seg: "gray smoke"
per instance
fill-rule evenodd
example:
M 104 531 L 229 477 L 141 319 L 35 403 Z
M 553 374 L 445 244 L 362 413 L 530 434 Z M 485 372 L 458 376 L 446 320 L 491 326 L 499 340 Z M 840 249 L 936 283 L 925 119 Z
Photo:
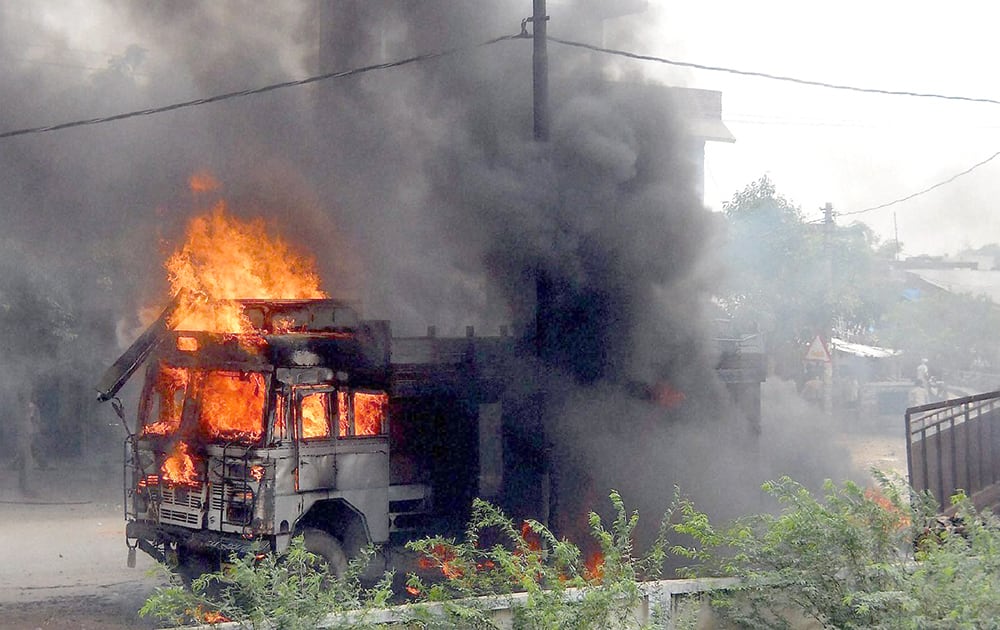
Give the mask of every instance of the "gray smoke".
M 161 302 L 166 291 L 161 264 L 196 208 L 184 184 L 189 174 L 206 168 L 218 177 L 235 215 L 264 216 L 293 242 L 314 253 L 329 292 L 363 300 L 367 316 L 392 320 L 395 334 L 420 334 L 428 324 L 449 335 L 473 324 L 482 333 L 510 323 L 526 335 L 532 330 L 539 276 L 549 283 L 553 332 L 540 366 L 526 360 L 525 372 L 542 374 L 546 431 L 563 481 L 588 469 L 588 509 L 615 487 L 651 516 L 667 505 L 674 483 L 682 482 L 719 508 L 755 492 L 759 472 L 781 472 L 780 453 L 768 454 L 770 466 L 742 465 L 750 433 L 715 377 L 709 298 L 720 272 L 711 255 L 719 237 L 719 220 L 702 207 L 689 137 L 662 91 L 642 85 L 633 65 L 550 44 L 551 142 L 542 145 L 531 138 L 531 41 L 516 40 L 424 63 L 153 116 L 1 141 L 0 202 L 6 233 L 0 261 L 3 297 L 19 304 L 3 313 L 6 337 L 47 336 L 36 320 L 62 322 L 67 335 L 48 334 L 49 345 L 6 352 L 3 374 L 14 389 L 56 372 L 78 401 L 89 400 L 91 383 L 118 353 L 116 327 L 135 322 L 136 307 Z M 251 8 L 238 1 L 143 3 L 109 0 L 103 5 L 135 39 L 97 71 L 69 71 L 32 63 L 0 64 L 0 130 L 106 115 L 469 44 L 516 32 L 531 3 L 440 0 L 421 2 L 285 0 Z M 0 11 L 0 57 L 18 57 L 29 44 L 70 56 L 64 36 L 28 7 L 16 15 Z M 580 1 L 553 8 L 550 34 L 596 42 L 610 2 Z M 684 394 L 685 403 L 669 409 L 635 392 L 662 383 Z M 104 428 L 110 411 L 87 409 L 72 420 Z M 115 454 L 120 437 L 106 431 L 89 440 L 93 449 L 106 439 Z M 77 429 L 61 424 L 47 433 L 54 444 Z M 612 69 L 631 80 L 611 85 L 605 78 Z M 54 357 L 52 365 L 30 361 L 40 353 Z

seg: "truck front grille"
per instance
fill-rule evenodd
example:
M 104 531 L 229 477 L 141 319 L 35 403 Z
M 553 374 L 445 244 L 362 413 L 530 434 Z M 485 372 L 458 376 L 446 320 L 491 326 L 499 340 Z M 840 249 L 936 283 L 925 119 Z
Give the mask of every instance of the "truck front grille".
M 187 527 L 200 528 L 205 510 L 207 491 L 207 484 L 202 484 L 193 488 L 162 485 L 160 488 L 161 498 L 159 509 L 159 523 L 164 524 L 172 524 Z
M 240 481 L 232 480 L 227 480 L 220 484 L 213 484 L 211 492 L 210 507 L 213 516 L 210 520 L 210 524 L 214 522 L 215 514 L 219 515 L 219 530 L 226 532 L 242 532 L 250 523 L 252 519 L 254 502 L 254 493 L 250 485 Z

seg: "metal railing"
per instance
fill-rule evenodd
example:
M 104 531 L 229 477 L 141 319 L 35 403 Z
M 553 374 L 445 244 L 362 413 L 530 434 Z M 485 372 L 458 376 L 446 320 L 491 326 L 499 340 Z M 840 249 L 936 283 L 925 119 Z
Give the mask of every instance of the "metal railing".
M 910 484 L 917 491 L 930 491 L 943 509 L 949 507 L 949 499 L 960 489 L 975 500 L 976 495 L 1000 483 L 1000 391 L 986 393 L 912 407 L 906 410 L 907 459 Z

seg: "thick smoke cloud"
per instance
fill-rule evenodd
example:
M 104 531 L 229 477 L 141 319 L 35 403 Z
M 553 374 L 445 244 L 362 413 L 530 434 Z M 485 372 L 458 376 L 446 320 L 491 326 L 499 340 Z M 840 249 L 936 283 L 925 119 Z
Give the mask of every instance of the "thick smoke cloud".
M 38 383 L 40 372 L 55 373 L 84 411 L 72 420 L 103 427 L 108 411 L 85 406 L 92 380 L 117 355 L 119 332 L 137 327 L 136 310 L 164 302 L 163 260 L 197 207 L 184 189 L 187 176 L 204 168 L 216 174 L 235 214 L 266 217 L 291 241 L 314 253 L 330 292 L 363 301 L 367 316 L 392 320 L 395 334 L 420 334 L 428 324 L 452 335 L 471 325 L 490 333 L 508 323 L 527 338 L 532 334 L 540 278 L 550 318 L 541 363 L 525 360 L 524 381 L 541 378 L 546 436 L 558 465 L 557 486 L 589 469 L 585 495 L 600 498 L 617 486 L 651 515 L 667 504 L 674 482 L 688 481 L 716 506 L 733 506 L 734 497 L 761 480 L 752 473 L 781 472 L 777 454 L 752 454 L 738 446 L 754 440 L 715 377 L 709 298 L 718 272 L 711 255 L 719 233 L 718 220 L 701 206 L 694 146 L 662 91 L 632 81 L 610 84 L 606 76 L 634 76 L 635 70 L 599 56 L 551 46 L 551 142 L 542 145 L 531 138 L 531 42 L 516 39 L 455 56 L 325 83 L 117 123 L 5 140 L 0 155 L 0 201 L 7 232 L 1 259 L 3 298 L 26 308 L 4 311 L 5 336 L 13 339 L 49 320 L 64 322 L 68 338 L 50 335 L 51 350 L 9 350 L 3 370 L 11 389 Z M 102 6 L 135 41 L 101 71 L 52 74 L 36 63 L 0 66 L 0 130 L 114 113 L 403 57 L 516 33 L 530 2 L 431 1 L 275 2 L 251 9 L 239 2 L 109 2 Z M 65 47 L 63 31 L 44 26 L 39 13 L 26 10 L 17 25 L 0 11 L 0 55 L 12 56 L 30 41 Z M 552 9 L 551 34 L 593 41 L 611 2 L 583 1 Z M 685 403 L 671 409 L 650 403 L 650 388 L 662 384 L 684 393 Z M 90 448 L 107 439 L 116 454 L 119 437 L 102 429 L 89 440 Z M 76 429 L 60 425 L 47 431 L 53 442 Z M 54 367 L 34 362 L 40 352 L 53 356 Z M 595 506 L 563 504 L 565 514 Z

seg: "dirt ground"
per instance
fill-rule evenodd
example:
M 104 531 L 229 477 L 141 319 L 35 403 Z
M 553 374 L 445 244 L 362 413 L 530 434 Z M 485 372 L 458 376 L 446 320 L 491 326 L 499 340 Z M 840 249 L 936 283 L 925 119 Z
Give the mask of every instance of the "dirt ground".
M 855 468 L 863 470 L 869 470 L 874 468 L 887 473 L 895 473 L 904 479 L 907 473 L 906 446 L 901 425 L 898 435 L 890 433 L 844 433 L 837 437 L 851 454 L 852 462 Z
M 127 552 L 124 540 L 124 522 L 120 496 L 120 470 L 90 471 L 58 467 L 33 473 L 34 497 L 23 498 L 17 485 L 17 473 L 4 467 L 0 473 L 0 537 L 3 561 L 0 565 L 0 628 L 7 630 L 114 630 L 130 628 L 154 628 L 161 624 L 137 616 L 138 609 L 161 580 L 147 574 L 154 564 L 146 555 L 138 553 L 136 569 L 126 567 Z

